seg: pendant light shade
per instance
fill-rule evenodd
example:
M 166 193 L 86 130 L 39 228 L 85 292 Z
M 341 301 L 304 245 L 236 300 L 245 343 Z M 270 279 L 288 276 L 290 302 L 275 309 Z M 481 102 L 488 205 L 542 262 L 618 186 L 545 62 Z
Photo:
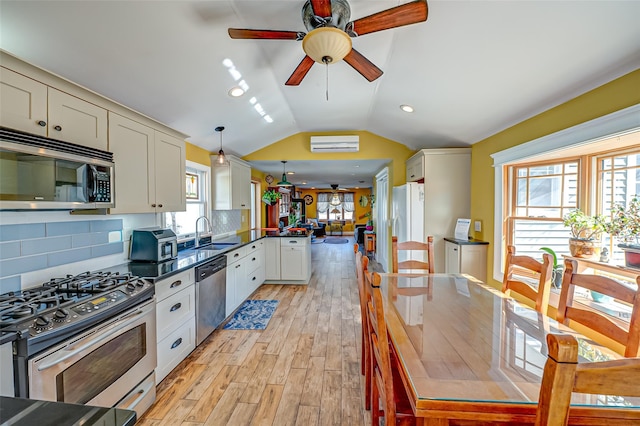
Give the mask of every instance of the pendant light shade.
M 220 133 L 220 149 L 216 160 L 218 164 L 223 164 L 226 162 L 226 158 L 224 152 L 222 148 L 222 133 L 225 128 L 224 126 L 220 126 L 215 128 L 215 131 Z
M 293 186 L 293 184 L 287 181 L 286 172 L 286 165 L 287 161 L 281 161 L 283 164 L 283 171 L 282 180 L 277 183 L 277 186 L 282 187 L 288 187 Z

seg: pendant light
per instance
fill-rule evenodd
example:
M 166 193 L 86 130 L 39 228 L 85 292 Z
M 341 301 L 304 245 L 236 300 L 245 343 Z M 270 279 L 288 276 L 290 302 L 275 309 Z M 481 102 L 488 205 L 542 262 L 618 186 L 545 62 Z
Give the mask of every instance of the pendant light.
M 223 164 L 226 162 L 226 158 L 224 152 L 222 148 L 222 133 L 225 128 L 224 126 L 219 126 L 215 128 L 215 131 L 220 133 L 220 149 L 218 153 L 217 160 L 216 160 L 218 164 Z
M 283 161 L 285 160 L 281 161 L 283 164 L 283 171 L 282 180 L 277 183 L 277 186 L 282 187 L 288 187 L 293 186 L 293 184 L 287 181 L 286 172 L 286 165 L 287 161 Z

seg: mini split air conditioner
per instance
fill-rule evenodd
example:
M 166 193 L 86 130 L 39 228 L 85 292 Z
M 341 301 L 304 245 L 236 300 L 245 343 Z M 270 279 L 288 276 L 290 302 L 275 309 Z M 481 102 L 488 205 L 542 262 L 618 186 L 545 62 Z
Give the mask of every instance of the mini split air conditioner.
M 359 136 L 350 136 L 311 136 L 310 147 L 312 152 L 359 152 Z

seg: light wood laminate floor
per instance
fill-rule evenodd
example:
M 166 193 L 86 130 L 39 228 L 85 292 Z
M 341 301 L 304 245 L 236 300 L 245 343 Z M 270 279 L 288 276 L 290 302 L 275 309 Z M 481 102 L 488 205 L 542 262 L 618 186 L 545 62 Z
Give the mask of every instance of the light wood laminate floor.
M 250 297 L 254 299 L 277 299 L 279 304 L 266 330 L 217 330 L 158 385 L 156 402 L 136 424 L 144 426 L 165 425 L 371 425 L 370 413 L 363 408 L 363 377 L 360 373 L 360 311 L 354 267 L 353 237 L 346 237 L 350 241 L 345 244 L 312 244 L 312 277 L 308 286 L 294 285 L 263 285 Z

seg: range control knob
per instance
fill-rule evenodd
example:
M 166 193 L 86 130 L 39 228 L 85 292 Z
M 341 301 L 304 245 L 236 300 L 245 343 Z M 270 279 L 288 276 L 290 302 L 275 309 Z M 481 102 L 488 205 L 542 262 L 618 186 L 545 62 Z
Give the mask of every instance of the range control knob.
M 130 282 L 128 284 L 127 282 L 126 289 L 129 291 L 134 291 L 136 289 L 136 285 L 134 283 Z
M 68 317 L 69 313 L 68 309 L 61 308 L 57 310 L 56 310 L 53 316 L 53 321 L 58 322 L 64 322 L 64 320 Z
M 136 281 L 136 285 L 139 287 L 143 287 L 145 285 L 145 281 L 141 280 L 143 279 L 139 279 L 137 280 Z
M 44 329 L 51 323 L 50 319 L 45 316 L 38 316 L 34 322 L 34 328 L 38 330 L 40 330 Z

